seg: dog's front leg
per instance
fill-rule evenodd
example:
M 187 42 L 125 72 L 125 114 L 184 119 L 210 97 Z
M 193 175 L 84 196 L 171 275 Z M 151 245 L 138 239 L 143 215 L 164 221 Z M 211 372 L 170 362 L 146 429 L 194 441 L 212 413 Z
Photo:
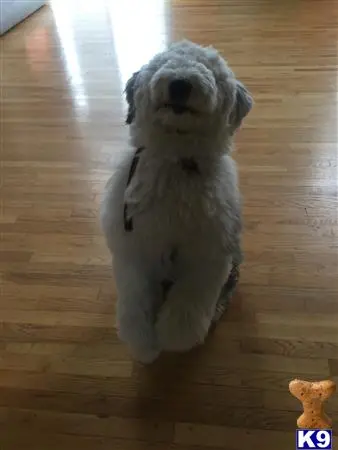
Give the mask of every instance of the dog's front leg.
M 160 294 L 157 289 L 144 265 L 132 263 L 125 263 L 121 261 L 113 263 L 118 294 L 117 305 L 117 326 L 119 338 L 128 345 L 134 358 L 143 363 L 151 363 L 159 356 L 160 352 L 156 344 L 154 325 L 154 315 L 156 302 Z
M 158 341 L 160 348 L 167 351 L 187 351 L 199 344 L 203 343 L 206 337 L 214 315 L 218 298 L 225 280 L 227 279 L 231 266 L 231 258 L 224 261 L 206 260 L 201 258 L 198 262 L 195 261 L 190 263 L 189 268 L 181 278 L 177 279 L 169 292 L 166 300 L 159 313 L 155 327 Z

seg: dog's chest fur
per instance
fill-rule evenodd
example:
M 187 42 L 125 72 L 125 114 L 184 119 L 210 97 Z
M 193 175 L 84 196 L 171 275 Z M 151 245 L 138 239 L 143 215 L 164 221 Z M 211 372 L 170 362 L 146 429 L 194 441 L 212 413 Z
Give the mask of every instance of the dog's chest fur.
M 177 156 L 152 158 L 146 148 L 138 152 L 136 162 L 134 157 L 130 164 L 124 197 L 125 207 L 125 219 L 133 222 L 132 229 L 140 228 L 145 232 L 144 226 L 150 234 L 162 233 L 167 229 L 170 234 L 185 239 L 205 233 L 214 233 L 220 237 L 231 234 L 231 230 L 239 219 L 239 201 L 237 188 L 236 171 L 233 161 L 229 156 L 221 156 L 218 160 L 194 156 Z

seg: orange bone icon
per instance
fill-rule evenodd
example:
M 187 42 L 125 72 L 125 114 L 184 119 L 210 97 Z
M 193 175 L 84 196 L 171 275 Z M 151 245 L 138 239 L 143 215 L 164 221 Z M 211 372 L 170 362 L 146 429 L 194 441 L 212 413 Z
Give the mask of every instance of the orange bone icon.
M 333 381 L 327 380 L 315 382 L 309 382 L 296 379 L 290 382 L 289 387 L 290 393 L 302 402 L 304 413 L 297 419 L 297 427 L 305 429 L 329 429 L 332 425 L 332 420 L 324 413 L 323 404 L 336 390 L 336 385 Z

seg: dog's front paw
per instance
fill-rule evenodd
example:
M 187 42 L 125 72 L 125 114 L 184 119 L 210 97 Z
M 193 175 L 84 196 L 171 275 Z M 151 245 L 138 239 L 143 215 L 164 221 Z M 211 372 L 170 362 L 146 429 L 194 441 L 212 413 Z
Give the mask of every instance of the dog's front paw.
M 116 323 L 117 333 L 119 339 L 127 344 L 134 360 L 144 364 L 149 364 L 156 360 L 160 354 L 160 351 L 157 346 L 154 339 L 154 331 L 153 326 L 141 321 L 139 316 L 126 315 Z
M 210 321 L 206 315 L 199 311 L 193 308 L 193 306 L 188 307 L 182 302 L 167 301 L 163 306 L 159 314 L 156 326 L 156 332 L 159 347 L 166 351 L 172 351 L 183 352 L 189 350 L 203 342 L 208 332 Z
M 145 364 L 149 364 L 153 363 L 159 356 L 161 352 L 156 349 L 150 348 L 132 347 L 131 350 L 132 356 L 134 360 L 140 363 Z

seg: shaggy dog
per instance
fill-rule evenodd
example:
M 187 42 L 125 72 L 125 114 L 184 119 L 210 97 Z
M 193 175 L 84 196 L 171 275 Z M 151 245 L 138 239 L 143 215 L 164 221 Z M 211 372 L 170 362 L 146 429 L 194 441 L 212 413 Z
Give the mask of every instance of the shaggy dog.
M 187 41 L 172 44 L 167 51 L 157 55 L 127 82 L 126 95 L 129 106 L 127 122 L 130 126 L 131 144 L 125 151 L 115 173 L 108 182 L 101 213 L 102 227 L 112 256 L 118 295 L 117 310 L 117 326 L 120 339 L 126 343 L 137 360 L 146 363 L 152 362 L 163 351 L 186 351 L 203 342 L 213 321 L 217 319 L 224 309 L 226 292 L 233 286 L 241 256 L 240 242 L 241 220 L 240 196 L 237 184 L 236 166 L 230 155 L 234 133 L 252 107 L 252 99 L 245 87 L 237 80 L 225 61 L 214 48 L 205 48 Z

